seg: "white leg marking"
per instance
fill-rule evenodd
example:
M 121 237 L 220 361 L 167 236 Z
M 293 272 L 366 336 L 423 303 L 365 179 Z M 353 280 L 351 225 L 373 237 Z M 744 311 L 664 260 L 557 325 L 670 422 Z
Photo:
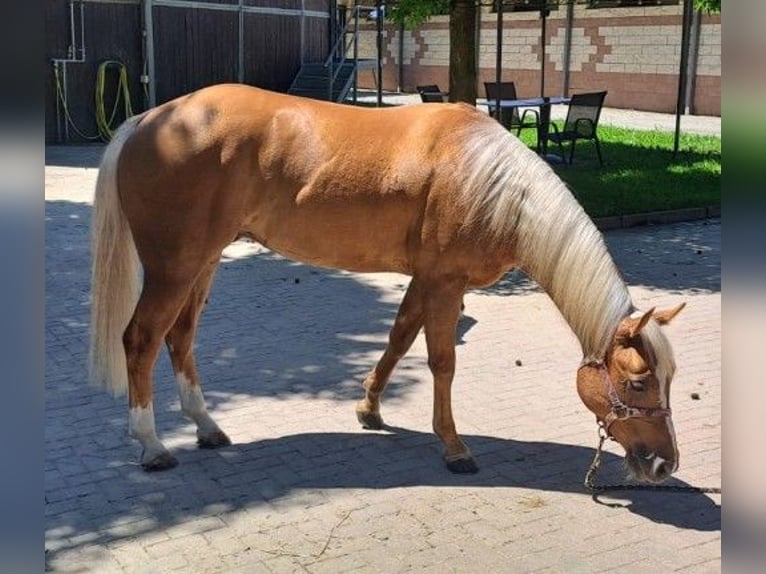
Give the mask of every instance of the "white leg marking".
M 129 423 L 130 435 L 141 442 L 144 450 L 142 457 L 142 462 L 147 462 L 159 455 L 167 452 L 167 450 L 162 444 L 156 435 L 154 414 L 153 409 L 153 405 L 151 402 L 146 408 L 136 407 L 129 409 Z
M 177 373 L 176 378 L 182 410 L 183 414 L 196 423 L 198 428 L 198 436 L 209 436 L 221 430 L 208 414 L 203 395 L 199 385 L 193 385 L 189 379 L 182 373 Z

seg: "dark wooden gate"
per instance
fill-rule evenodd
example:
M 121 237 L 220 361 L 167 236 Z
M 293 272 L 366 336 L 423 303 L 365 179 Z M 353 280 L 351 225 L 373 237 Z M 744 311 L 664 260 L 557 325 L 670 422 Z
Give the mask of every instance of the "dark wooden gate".
M 206 85 L 223 82 L 241 82 L 279 91 L 287 89 L 303 61 L 322 61 L 329 51 L 331 0 L 213 0 L 200 1 L 180 0 L 154 0 L 154 54 L 156 85 L 155 100 L 159 103 Z
M 207 85 L 224 82 L 239 82 L 285 92 L 304 61 L 323 61 L 329 52 L 334 0 L 46 0 L 46 142 L 84 141 L 83 136 L 97 135 L 94 98 L 98 65 L 105 60 L 119 60 L 127 67 L 133 109 L 137 112 Z M 108 82 L 105 99 L 110 112 L 117 77 Z

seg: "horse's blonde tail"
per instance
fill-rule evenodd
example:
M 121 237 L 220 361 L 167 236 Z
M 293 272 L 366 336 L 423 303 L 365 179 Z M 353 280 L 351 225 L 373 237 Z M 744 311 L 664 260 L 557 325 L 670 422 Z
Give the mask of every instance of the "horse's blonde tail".
M 123 394 L 128 387 L 128 376 L 125 352 L 123 344 L 123 335 L 135 309 L 141 290 L 141 266 L 129 225 L 122 208 L 117 185 L 117 167 L 122 147 L 133 131 L 140 116 L 133 116 L 120 127 L 107 147 L 101 162 L 96 185 L 92 222 L 91 250 L 92 254 L 90 341 L 89 364 L 89 375 L 92 384 L 109 389 L 115 394 Z

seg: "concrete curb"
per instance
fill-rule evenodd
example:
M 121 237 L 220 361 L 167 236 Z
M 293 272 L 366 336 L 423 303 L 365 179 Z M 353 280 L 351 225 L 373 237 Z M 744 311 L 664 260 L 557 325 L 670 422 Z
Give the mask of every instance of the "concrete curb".
M 615 216 L 592 218 L 595 224 L 599 230 L 604 231 L 618 229 L 624 229 L 638 226 L 674 223 L 712 218 L 719 218 L 721 214 L 720 206 L 710 206 L 708 207 L 690 208 L 674 210 L 629 214 Z

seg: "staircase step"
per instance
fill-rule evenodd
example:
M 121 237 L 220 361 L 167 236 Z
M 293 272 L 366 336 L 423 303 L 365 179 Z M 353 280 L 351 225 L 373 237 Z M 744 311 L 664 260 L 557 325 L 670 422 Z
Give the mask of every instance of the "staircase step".
M 295 78 L 287 93 L 326 100 L 328 99 L 328 84 L 330 80 L 330 74 L 335 75 L 331 99 L 335 101 L 342 101 L 349 91 L 354 74 L 357 67 L 352 59 L 341 64 L 336 62 L 326 68 L 322 62 L 312 62 L 304 63 Z

